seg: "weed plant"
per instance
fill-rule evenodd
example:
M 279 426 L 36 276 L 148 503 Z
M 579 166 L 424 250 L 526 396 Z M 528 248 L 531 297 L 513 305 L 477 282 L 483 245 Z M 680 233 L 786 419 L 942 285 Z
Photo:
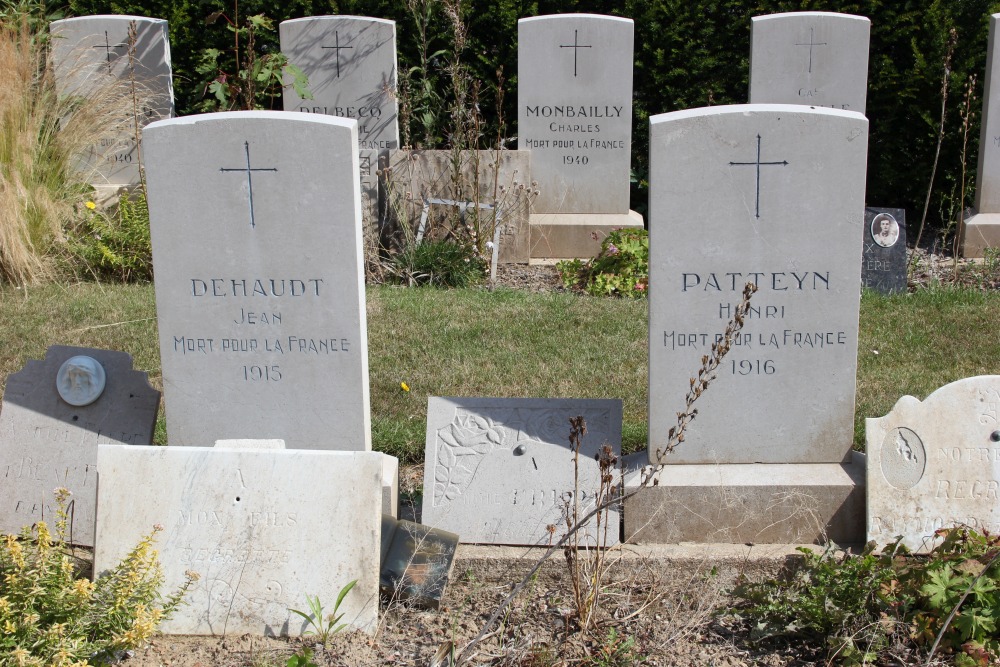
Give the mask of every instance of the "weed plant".
M 556 265 L 566 289 L 577 288 L 595 296 L 620 296 L 634 298 L 646 297 L 648 290 L 648 274 L 649 242 L 647 229 L 625 229 L 613 230 L 604 238 L 598 256 L 586 261 L 578 259 L 561 261 Z
M 397 281 L 408 286 L 428 285 L 442 287 L 467 287 L 482 282 L 485 276 L 485 267 L 482 259 L 476 256 L 468 245 L 450 241 L 438 240 L 414 244 L 392 257 L 389 273 Z
M 120 193 L 117 206 L 110 212 L 101 212 L 93 201 L 86 201 L 78 221 L 67 232 L 67 248 L 72 261 L 68 268 L 84 279 L 90 277 L 124 283 L 151 280 L 153 276 L 148 207 L 144 188 L 139 188 L 133 194 Z

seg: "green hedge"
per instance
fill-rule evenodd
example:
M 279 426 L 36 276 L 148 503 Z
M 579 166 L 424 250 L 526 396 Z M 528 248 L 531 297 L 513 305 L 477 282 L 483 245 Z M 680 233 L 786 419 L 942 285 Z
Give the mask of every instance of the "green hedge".
M 535 15 L 574 12 L 604 13 L 634 18 L 636 26 L 635 83 L 635 130 L 633 138 L 633 165 L 637 178 L 632 197 L 633 209 L 646 210 L 648 116 L 664 112 L 707 105 L 747 102 L 751 16 L 788 11 L 835 11 L 869 16 L 872 20 L 868 105 L 870 125 L 868 201 L 873 205 L 907 208 L 911 239 L 920 220 L 935 151 L 940 110 L 943 61 L 952 28 L 957 40 L 952 62 L 946 131 L 929 219 L 931 227 L 941 227 L 945 217 L 962 208 L 957 186 L 961 169 L 962 130 L 959 109 L 964 84 L 970 74 L 978 75 L 975 123 L 971 132 L 965 205 L 970 205 L 974 181 L 989 14 L 1000 11 L 1000 0 L 876 0 L 854 1 L 624 0 L 537 0 L 461 1 L 469 38 L 461 59 L 483 86 L 480 106 L 487 119 L 483 137 L 495 136 L 498 119 L 495 84 L 500 67 L 505 79 L 502 109 L 510 137 L 516 135 L 517 18 Z M 205 48 L 231 49 L 231 37 L 222 22 L 206 26 L 203 19 L 215 11 L 232 12 L 232 3 L 213 0 L 70 0 L 71 14 L 117 13 L 165 17 L 170 24 L 178 112 L 193 113 L 204 93 L 193 66 Z M 420 63 L 418 42 L 407 0 L 241 0 L 240 15 L 264 13 L 277 22 L 310 15 L 347 14 L 387 18 L 396 20 L 401 73 Z M 427 54 L 450 47 L 449 23 L 441 2 L 428 0 L 432 5 Z M 444 56 L 435 59 L 428 74 L 446 100 L 448 90 Z M 263 49 L 278 49 L 277 34 L 259 40 Z M 411 137 L 423 137 L 415 119 L 411 121 Z

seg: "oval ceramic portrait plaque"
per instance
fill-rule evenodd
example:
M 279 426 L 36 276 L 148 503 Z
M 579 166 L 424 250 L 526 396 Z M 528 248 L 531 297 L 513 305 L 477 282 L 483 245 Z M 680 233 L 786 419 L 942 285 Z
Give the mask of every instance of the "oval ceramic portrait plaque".
M 75 406 L 86 406 L 97 400 L 103 392 L 106 384 L 106 373 L 100 363 L 94 358 L 87 356 L 75 356 L 66 360 L 60 367 L 57 373 L 56 382 L 57 391 L 62 399 L 69 404 Z
M 925 447 L 918 435 L 911 429 L 904 427 L 899 427 L 890 432 L 883 443 L 881 453 L 881 466 L 884 477 L 889 484 L 898 489 L 905 490 L 912 488 L 923 478 L 927 460 Z
M 893 216 L 887 213 L 881 213 L 873 219 L 870 227 L 870 231 L 872 238 L 879 246 L 887 248 L 891 247 L 895 244 L 899 237 L 899 224 Z

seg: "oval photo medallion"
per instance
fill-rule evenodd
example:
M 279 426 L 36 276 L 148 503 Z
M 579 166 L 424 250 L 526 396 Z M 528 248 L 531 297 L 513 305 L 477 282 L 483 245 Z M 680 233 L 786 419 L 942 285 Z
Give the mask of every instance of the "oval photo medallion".
M 60 397 L 67 403 L 74 406 L 86 406 L 97 400 L 103 392 L 106 384 L 106 373 L 100 363 L 94 358 L 80 355 L 69 358 L 59 368 L 56 379 L 56 387 Z
M 888 484 L 903 491 L 912 488 L 922 479 L 926 466 L 927 457 L 924 445 L 916 433 L 910 429 L 900 426 L 889 433 L 882 445 L 881 454 L 881 470 Z

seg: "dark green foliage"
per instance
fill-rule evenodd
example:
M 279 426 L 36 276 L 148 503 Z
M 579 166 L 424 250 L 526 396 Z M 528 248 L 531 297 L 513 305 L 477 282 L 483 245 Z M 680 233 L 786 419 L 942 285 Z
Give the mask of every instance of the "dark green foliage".
M 131 195 L 122 194 L 115 209 L 107 213 L 85 209 L 82 220 L 72 229 L 68 231 L 68 247 L 75 260 L 73 268 L 83 279 L 97 278 L 125 282 L 133 282 L 151 280 L 153 275 L 149 214 L 144 192 L 141 188 Z
M 557 266 L 566 288 L 578 287 L 595 296 L 620 296 L 636 298 L 646 297 L 648 290 L 648 272 L 649 241 L 647 229 L 626 229 L 613 230 L 602 242 L 601 249 L 597 256 L 585 262 L 578 259 L 559 262 Z
M 483 280 L 485 273 L 485 267 L 482 261 L 476 257 L 471 248 L 451 241 L 424 241 L 426 242 L 411 245 L 405 250 L 393 256 L 391 262 L 390 274 L 399 282 L 413 286 L 418 285 L 430 285 L 442 287 L 467 287 Z

